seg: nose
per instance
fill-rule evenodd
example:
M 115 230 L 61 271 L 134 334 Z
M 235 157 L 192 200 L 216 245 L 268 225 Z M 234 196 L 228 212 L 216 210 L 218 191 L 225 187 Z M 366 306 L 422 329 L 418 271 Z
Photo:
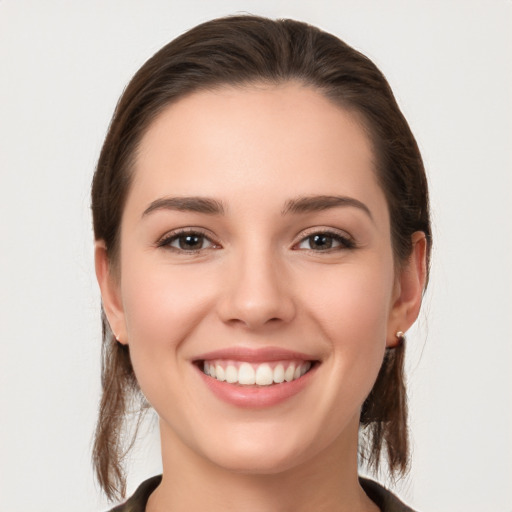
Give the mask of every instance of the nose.
M 291 284 L 286 271 L 270 250 L 266 252 L 261 251 L 257 254 L 242 254 L 237 257 L 235 262 L 231 261 L 229 272 L 222 295 L 217 305 L 220 318 L 224 322 L 234 325 L 242 325 L 251 330 L 255 330 L 265 327 L 280 325 L 290 322 L 294 318 L 296 311 Z

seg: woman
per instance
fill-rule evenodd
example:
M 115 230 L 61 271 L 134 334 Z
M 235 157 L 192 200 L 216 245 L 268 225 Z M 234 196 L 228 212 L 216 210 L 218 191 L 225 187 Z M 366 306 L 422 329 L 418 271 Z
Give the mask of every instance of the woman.
M 134 397 L 140 400 L 142 412 L 149 402 L 160 417 L 163 475 L 147 480 L 129 501 L 115 510 L 269 510 L 382 511 L 411 510 L 378 484 L 358 477 L 358 455 L 377 468 L 384 451 L 391 473 L 404 473 L 408 459 L 405 388 L 403 378 L 404 334 L 417 318 L 427 277 L 431 238 L 426 178 L 417 145 L 384 77 L 371 61 L 335 37 L 303 23 L 244 16 L 214 20 L 198 26 L 164 47 L 139 70 L 125 91 L 117 107 L 99 159 L 92 190 L 96 268 L 103 303 L 103 391 L 93 456 L 100 483 L 110 499 L 124 494 L 122 430 L 127 406 Z

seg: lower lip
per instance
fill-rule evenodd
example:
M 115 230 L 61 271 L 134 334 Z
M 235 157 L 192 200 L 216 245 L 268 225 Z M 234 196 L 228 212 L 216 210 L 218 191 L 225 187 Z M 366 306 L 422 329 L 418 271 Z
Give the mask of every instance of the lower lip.
M 220 381 L 207 375 L 198 368 L 196 368 L 204 382 L 213 393 L 218 398 L 232 405 L 242 408 L 262 408 L 271 407 L 282 403 L 300 392 L 307 386 L 316 370 L 318 366 L 315 364 L 308 372 L 298 379 L 288 382 L 266 386 L 244 386 Z

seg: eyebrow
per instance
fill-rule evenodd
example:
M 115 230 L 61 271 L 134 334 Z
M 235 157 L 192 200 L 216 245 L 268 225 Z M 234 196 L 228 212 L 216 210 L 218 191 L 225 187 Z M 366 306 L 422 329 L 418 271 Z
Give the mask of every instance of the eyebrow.
M 214 215 L 223 215 L 225 211 L 223 204 L 219 201 L 214 199 L 201 197 L 164 197 L 151 202 L 142 215 L 143 217 L 157 210 L 171 210 L 193 212 Z
M 281 214 L 285 215 L 291 213 L 295 213 L 295 214 L 316 212 L 339 207 L 354 207 L 359 209 L 366 213 L 372 221 L 374 220 L 370 210 L 365 204 L 357 199 L 351 197 L 343 196 L 317 195 L 313 196 L 299 197 L 299 198 L 287 201 L 284 209 Z
M 283 215 L 317 212 L 340 207 L 354 207 L 359 209 L 366 213 L 373 222 L 373 217 L 369 208 L 362 202 L 354 198 L 345 196 L 315 195 L 311 196 L 301 197 L 287 201 L 284 208 L 281 213 Z M 170 210 L 201 213 L 211 215 L 225 215 L 225 209 L 222 202 L 211 198 L 203 197 L 193 197 L 165 197 L 154 200 L 143 212 L 142 217 L 159 210 Z

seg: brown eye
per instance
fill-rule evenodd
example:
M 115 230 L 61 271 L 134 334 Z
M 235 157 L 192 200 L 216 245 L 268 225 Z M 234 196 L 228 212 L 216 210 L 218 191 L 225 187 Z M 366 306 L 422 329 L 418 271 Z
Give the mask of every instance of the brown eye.
M 324 234 L 316 234 L 308 237 L 309 248 L 317 250 L 324 250 L 332 248 L 335 242 L 332 236 Z
M 183 232 L 181 233 L 171 235 L 165 238 L 158 243 L 159 247 L 169 248 L 176 251 L 189 252 L 193 252 L 218 247 L 210 239 L 201 233 L 191 232 Z
M 173 247 L 177 245 L 180 249 L 185 250 L 195 250 L 202 249 L 205 241 L 205 237 L 203 235 L 191 234 L 181 235 L 175 239 L 176 245 L 173 243 L 169 244 Z
M 304 238 L 298 245 L 298 249 L 305 249 L 319 252 L 324 251 L 341 249 L 352 248 L 354 245 L 351 240 L 338 234 L 326 232 L 315 233 Z

